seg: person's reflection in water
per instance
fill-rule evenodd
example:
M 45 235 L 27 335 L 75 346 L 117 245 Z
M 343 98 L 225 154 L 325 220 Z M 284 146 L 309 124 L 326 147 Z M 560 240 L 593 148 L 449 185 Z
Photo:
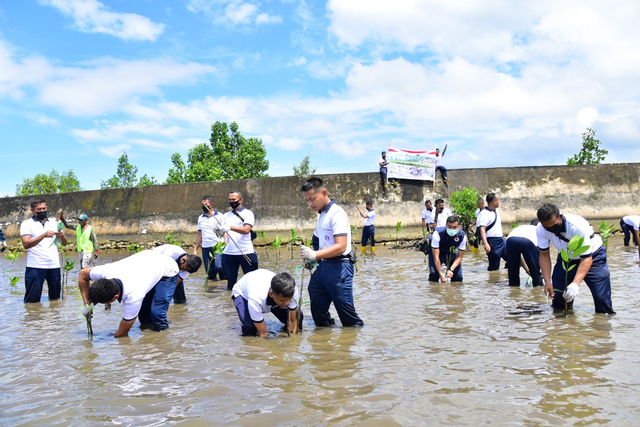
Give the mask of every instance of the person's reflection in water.
M 587 397 L 594 394 L 594 389 L 611 381 L 597 375 L 611 360 L 610 354 L 616 349 L 616 343 L 610 337 L 611 328 L 610 319 L 603 316 L 594 316 L 591 322 L 576 317 L 551 320 L 546 329 L 547 333 L 540 344 L 542 355 L 548 364 L 534 375 L 547 392 L 542 397 L 537 405 L 541 412 L 558 417 L 556 421 L 575 425 L 579 423 L 597 420 L 601 423 L 606 423 L 608 411 L 601 407 L 593 407 L 589 403 L 594 401 Z M 543 423 L 554 422 L 545 415 Z

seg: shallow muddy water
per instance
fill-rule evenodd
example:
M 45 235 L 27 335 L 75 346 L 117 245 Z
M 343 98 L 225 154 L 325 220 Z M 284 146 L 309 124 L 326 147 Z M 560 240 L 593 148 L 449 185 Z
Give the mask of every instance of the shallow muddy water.
M 278 425 L 285 426 L 320 425 L 404 426 L 409 425 L 638 425 L 640 421 L 640 293 L 637 248 L 624 248 L 618 235 L 610 240 L 609 256 L 615 316 L 595 315 L 588 287 L 582 286 L 571 317 L 553 315 L 540 288 L 508 288 L 506 271 L 487 273 L 485 253 L 467 253 L 463 262 L 463 284 L 429 284 L 423 254 L 412 250 L 391 251 L 390 247 L 378 246 L 375 260 L 360 261 L 354 281 L 356 308 L 366 325 L 362 328 L 314 328 L 308 304 L 304 304 L 305 332 L 287 338 L 274 316 L 267 315 L 271 339 L 240 337 L 239 321 L 223 281 L 205 290 L 203 271 L 186 279 L 187 304 L 169 307 L 170 330 L 159 334 L 133 327 L 129 338 L 113 339 L 122 311 L 117 302 L 109 312 L 99 306 L 93 319 L 94 339 L 88 340 L 77 285 L 67 286 L 66 300 L 49 302 L 44 291 L 42 304 L 23 304 L 24 281 L 12 292 L 8 277 L 23 274 L 25 255 L 14 264 L 0 256 L 0 267 L 5 269 L 0 287 L 3 302 L 0 306 L 0 425 L 50 425 L 73 426 L 109 425 L 146 426 Z M 300 262 L 292 260 L 283 246 L 279 269 L 293 270 Z M 260 247 L 260 267 L 276 270 L 273 248 L 269 259 Z M 100 262 L 115 261 L 128 253 L 110 253 Z M 69 282 L 76 282 L 77 270 L 72 271 Z

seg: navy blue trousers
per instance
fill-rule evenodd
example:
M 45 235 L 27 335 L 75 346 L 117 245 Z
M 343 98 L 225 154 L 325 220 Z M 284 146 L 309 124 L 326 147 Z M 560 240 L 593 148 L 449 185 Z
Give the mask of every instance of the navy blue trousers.
M 487 253 L 489 264 L 487 271 L 492 271 L 499 270 L 500 266 L 500 260 L 503 259 L 507 261 L 505 253 L 506 245 L 505 239 L 502 237 L 487 237 L 487 241 L 491 248 L 491 251 Z
M 343 326 L 364 326 L 363 322 L 356 312 L 353 297 L 353 284 L 354 266 L 350 261 L 346 260 L 320 261 L 317 268 L 311 277 L 308 288 L 311 304 L 311 313 L 316 326 L 331 326 L 335 324 L 329 312 L 330 303 L 333 303 Z
M 506 240 L 506 254 L 508 270 L 509 286 L 520 286 L 520 261 L 522 256 L 530 272 L 534 287 L 537 286 L 543 286 L 543 282 L 540 270 L 539 261 L 539 250 L 535 244 L 528 239 L 523 237 L 511 237 Z
M 371 246 L 375 248 L 375 227 L 374 225 L 364 226 L 362 233 L 361 244 L 361 246 L 366 246 L 370 238 L 371 240 Z
M 175 291 L 178 275 L 171 277 L 164 277 L 145 295 L 138 317 L 141 325 L 152 324 L 152 331 L 162 331 L 169 328 L 167 317 L 168 308 Z
M 593 262 L 591 267 L 584 280 L 591 291 L 593 297 L 596 313 L 616 314 L 612 307 L 611 294 L 610 274 L 607 263 L 607 256 L 605 248 L 601 246 L 593 255 Z M 562 260 L 559 252 L 553 272 L 552 281 L 555 291 L 552 307 L 558 310 L 564 310 L 564 299 L 562 295 L 566 286 L 565 281 L 565 271 L 562 265 Z M 577 265 L 568 273 L 567 284 L 571 283 L 577 272 L 579 260 L 570 261 L 570 265 Z
M 441 172 L 442 177 L 443 181 L 448 179 L 447 174 L 447 169 L 443 166 L 439 166 L 437 167 L 436 168 L 436 172 L 439 171 Z
M 254 323 L 251 318 L 248 305 L 248 301 L 242 296 L 232 297 L 242 326 L 242 336 L 254 336 L 258 334 Z M 282 323 L 286 326 L 288 322 L 289 310 L 288 308 L 282 308 L 278 306 L 272 306 L 271 311 L 278 319 Z
M 631 238 L 633 238 L 634 244 L 638 244 L 634 231 L 633 227 L 627 224 L 621 219 L 620 221 L 620 225 L 622 230 L 624 234 L 624 246 L 629 246 Z
M 212 256 L 212 248 L 204 248 L 203 246 L 202 250 L 203 260 L 205 272 L 208 272 L 208 278 L 212 280 L 216 280 L 216 275 L 219 275 L 220 280 L 225 280 L 226 278 L 223 268 L 222 261 L 222 255 Z M 211 266 L 209 265 L 213 257 L 213 263 Z
M 251 253 L 246 255 L 252 263 L 250 265 L 243 255 L 234 255 L 222 254 L 222 263 L 227 279 L 227 289 L 231 290 L 237 281 L 239 268 L 241 267 L 244 274 L 258 269 L 258 260 L 256 252 Z
M 180 279 L 180 282 L 176 287 L 173 297 L 174 304 L 185 304 L 186 302 L 186 296 L 184 288 L 184 281 Z
M 440 277 L 438 272 L 442 265 L 442 264 L 449 265 L 449 257 L 451 257 L 451 264 L 456 258 L 458 254 L 454 255 L 440 251 L 439 259 L 439 263 L 435 263 L 435 258 L 433 254 L 433 248 L 430 247 L 428 261 L 429 259 L 429 271 L 430 271 L 428 280 L 432 282 L 439 282 Z M 463 278 L 461 264 L 454 269 L 454 274 L 452 278 L 451 277 L 451 282 L 462 282 Z
M 48 290 L 48 295 L 50 300 L 55 300 L 60 298 L 61 292 L 61 272 L 60 268 L 47 269 L 41 268 L 26 267 L 25 274 L 25 285 L 26 291 L 24 297 L 24 303 L 36 303 L 40 302 L 43 288 L 44 281 L 47 280 Z

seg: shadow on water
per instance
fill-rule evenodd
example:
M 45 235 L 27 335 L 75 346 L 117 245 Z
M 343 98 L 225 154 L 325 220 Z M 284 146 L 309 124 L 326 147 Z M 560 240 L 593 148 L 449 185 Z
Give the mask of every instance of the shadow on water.
M 354 282 L 356 309 L 365 322 L 364 328 L 315 328 L 309 312 L 308 292 L 304 292 L 305 329 L 302 334 L 287 337 L 277 319 L 267 314 L 268 339 L 240 336 L 239 322 L 225 282 L 213 282 L 205 291 L 202 271 L 186 279 L 188 304 L 169 307 L 170 329 L 160 334 L 134 326 L 129 337 L 116 340 L 112 336 L 123 314 L 120 303 L 107 312 L 99 305 L 93 319 L 94 338 L 88 339 L 78 287 L 69 285 L 64 301 L 48 301 L 45 296 L 40 304 L 23 305 L 24 282 L 11 291 L 7 276 L 23 273 L 25 256 L 13 264 L 0 257 L 4 272 L 0 292 L 5 299 L 0 307 L 0 411 L 3 425 L 122 425 L 143 426 L 280 425 L 373 426 L 497 424 L 534 426 L 604 424 L 637 425 L 640 421 L 638 378 L 640 374 L 639 308 L 637 248 L 623 248 L 618 236 L 610 240 L 609 258 L 613 287 L 614 317 L 594 314 L 591 294 L 583 285 L 571 316 L 554 315 L 540 288 L 509 287 L 506 271 L 487 272 L 484 252 L 466 254 L 463 263 L 464 283 L 429 283 L 423 254 L 409 250 L 394 252 L 380 245 L 376 257 L 361 260 Z M 260 267 L 291 272 L 300 280 L 297 262 L 282 256 L 277 269 L 260 249 Z M 120 259 L 128 253 L 111 253 L 102 262 Z M 69 277 L 75 283 L 77 269 Z

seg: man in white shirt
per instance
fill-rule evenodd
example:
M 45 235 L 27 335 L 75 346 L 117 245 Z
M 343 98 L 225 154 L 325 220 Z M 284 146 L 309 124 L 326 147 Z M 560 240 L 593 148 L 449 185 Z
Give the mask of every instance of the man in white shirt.
M 90 304 L 123 302 L 123 316 L 118 329 L 114 334 L 116 338 L 126 336 L 138 317 L 142 326 L 151 324 L 153 331 L 162 331 L 168 328 L 167 312 L 177 281 L 179 269 L 178 264 L 170 257 L 159 252 L 150 250 L 144 250 L 119 261 L 112 263 L 84 269 L 79 272 L 79 286 L 85 306 L 83 314 L 90 317 Z
M 623 217 L 620 221 L 620 225 L 622 230 L 624 234 L 624 246 L 629 246 L 632 235 L 633 237 L 633 241 L 635 245 L 639 245 L 640 239 L 640 215 L 629 215 Z M 638 248 L 639 256 L 640 258 L 640 245 Z
M 436 211 L 434 217 L 434 224 L 432 224 L 432 228 L 446 227 L 447 219 L 454 214 L 452 212 L 449 208 L 444 208 L 444 200 L 440 198 L 435 200 L 436 207 Z
M 277 274 L 265 269 L 258 269 L 244 275 L 234 286 L 232 292 L 232 298 L 242 325 L 242 336 L 250 336 L 269 337 L 265 323 L 264 313 L 272 312 L 291 332 L 297 330 L 297 302 L 299 298 L 299 294 L 296 288 L 294 279 L 287 271 Z
M 375 255 L 375 227 L 374 223 L 376 215 L 375 211 L 373 208 L 372 201 L 366 202 L 366 206 L 367 214 L 363 213 L 360 207 L 357 208 L 360 214 L 365 220 L 361 240 L 361 253 L 366 256 L 366 247 L 370 239 L 371 241 L 371 251 L 372 255 Z
M 227 234 L 227 241 L 222 256 L 222 262 L 227 280 L 227 290 L 231 290 L 237 281 L 239 268 L 241 267 L 244 274 L 258 269 L 258 258 L 252 243 L 252 228 L 255 223 L 255 218 L 253 212 L 243 206 L 243 201 L 242 194 L 238 191 L 233 191 L 229 193 L 229 204 L 232 210 L 224 214 L 225 222 L 221 230 Z
M 612 307 L 611 294 L 610 274 L 607 263 L 607 254 L 599 235 L 595 234 L 592 226 L 583 218 L 577 215 L 569 214 L 562 215 L 557 207 L 552 204 L 543 204 L 536 213 L 540 223 L 537 227 L 537 236 L 540 253 L 540 265 L 545 286 L 544 290 L 547 295 L 553 299 L 552 305 L 555 310 L 563 310 L 566 301 L 572 309 L 574 299 L 578 295 L 580 283 L 584 280 L 591 291 L 593 297 L 596 313 L 616 314 Z M 568 273 L 563 268 L 561 253 L 562 249 L 568 250 L 568 243 L 576 234 L 584 239 L 583 245 L 590 247 L 584 253 L 569 258 Z M 559 250 L 557 261 L 551 277 L 551 263 L 549 248 L 552 243 Z
M 184 279 L 189 276 L 190 273 L 194 273 L 198 271 L 202 263 L 201 258 L 196 255 L 187 255 L 186 251 L 177 245 L 167 244 L 154 248 L 153 250 L 168 256 L 175 260 L 178 265 L 180 270 L 178 274 L 177 283 L 173 296 L 174 304 L 186 304 L 186 297 L 184 289 Z
M 525 269 L 526 273 L 531 277 L 533 286 L 543 286 L 539 263 L 539 252 L 536 233 L 538 220 L 534 220 L 531 225 L 522 225 L 515 228 L 511 231 L 507 237 L 505 250 L 507 261 L 509 281 L 509 286 L 520 286 L 520 279 L 519 274 L 521 265 Z
M 387 187 L 387 167 L 389 163 L 386 157 L 386 153 L 384 150 L 381 154 L 381 158 L 379 159 L 380 173 L 382 185 L 383 189 Z M 393 185 L 397 185 L 397 182 L 392 178 L 388 181 Z
M 487 254 L 489 263 L 488 271 L 492 271 L 499 270 L 500 266 L 500 258 L 507 260 L 504 252 L 506 244 L 503 234 L 502 226 L 500 216 L 497 210 L 500 205 L 499 197 L 494 193 L 489 193 L 486 197 L 487 207 L 481 211 L 476 221 L 477 226 L 480 230 L 480 236 Z
M 58 229 L 57 221 L 47 218 L 47 206 L 44 199 L 36 199 L 31 202 L 30 207 L 32 217 L 22 222 L 20 229 L 20 235 L 24 248 L 28 250 L 25 274 L 25 290 L 24 303 L 40 303 L 44 281 L 47 280 L 49 300 L 59 299 L 61 294 L 61 282 L 60 259 L 56 242 L 56 237 L 62 246 L 66 246 L 67 239 L 63 231 Z
M 424 236 L 431 231 L 431 226 L 435 221 L 435 212 L 432 205 L 431 200 L 425 200 L 425 208 L 422 212 L 421 216 L 422 222 L 422 232 Z
M 429 281 L 446 283 L 447 277 L 451 279 L 451 282 L 461 282 L 463 279 L 462 267 L 461 263 L 466 249 L 467 240 L 465 231 L 459 229 L 459 217 L 452 215 L 447 220 L 446 227 L 435 228 L 431 241 L 431 250 L 429 258 Z M 444 275 L 441 268 L 442 263 L 446 265 L 447 269 Z
M 443 166 L 443 162 L 442 158 L 443 158 L 445 154 L 447 149 L 447 145 L 445 145 L 445 147 L 441 155 L 440 156 L 440 152 L 439 148 L 436 148 L 436 172 L 440 171 L 444 183 L 448 183 L 447 169 Z M 445 221 L 446 223 L 446 218 Z
M 311 277 L 308 288 L 311 301 L 311 310 L 314 322 L 318 327 L 331 326 L 336 323 L 329 313 L 329 309 L 332 301 L 343 326 L 363 326 L 363 322 L 356 312 L 353 297 L 353 280 L 355 257 L 351 250 L 351 232 L 349 219 L 345 211 L 329 198 L 327 191 L 322 180 L 317 177 L 310 177 L 301 188 L 304 198 L 309 207 L 320 214 L 318 218 L 312 241 L 313 249 L 303 245 L 300 249 L 302 260 L 307 261 L 318 261 L 318 266 Z
M 226 278 L 222 264 L 222 256 L 213 254 L 213 248 L 218 242 L 225 241 L 225 234 L 221 229 L 224 223 L 224 216 L 214 208 L 214 198 L 211 196 L 204 196 L 201 201 L 203 213 L 198 219 L 198 229 L 195 243 L 193 251 L 193 255 L 198 255 L 198 249 L 202 246 L 202 258 L 204 262 L 204 267 L 210 280 L 216 280 L 216 276 L 219 275 L 220 280 L 226 280 Z M 180 294 L 180 289 L 178 286 L 175 293 Z

